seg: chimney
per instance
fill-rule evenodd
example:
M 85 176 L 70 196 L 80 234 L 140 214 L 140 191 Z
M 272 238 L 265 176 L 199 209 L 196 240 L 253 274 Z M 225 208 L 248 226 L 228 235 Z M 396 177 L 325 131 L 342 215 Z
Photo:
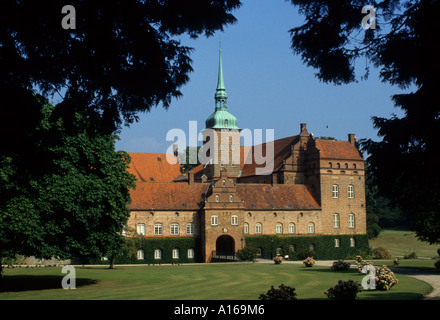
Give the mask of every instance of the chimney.
M 355 134 L 348 134 L 348 141 L 351 143 L 349 144 L 355 145 L 356 139 Z
M 177 144 L 173 144 L 173 153 L 176 158 L 178 157 L 178 146 Z
M 188 179 L 189 177 L 188 182 L 191 187 L 192 186 L 194 185 L 194 172 L 190 171 L 188 173 Z
M 301 123 L 300 126 L 300 134 L 305 128 L 306 130 L 306 123 Z

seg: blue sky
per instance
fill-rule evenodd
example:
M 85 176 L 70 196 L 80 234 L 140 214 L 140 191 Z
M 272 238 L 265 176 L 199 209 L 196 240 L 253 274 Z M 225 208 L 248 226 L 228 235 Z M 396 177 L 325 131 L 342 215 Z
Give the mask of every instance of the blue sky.
M 274 129 L 276 139 L 298 134 L 300 123 L 307 123 L 308 132 L 313 132 L 315 136 L 332 136 L 339 140 L 347 140 L 347 133 L 355 133 L 358 139 L 365 138 L 379 139 L 371 121 L 372 116 L 389 117 L 393 113 L 401 116 L 401 110 L 394 108 L 390 95 L 403 92 L 399 89 L 380 82 L 377 71 L 372 66 L 368 81 L 339 86 L 321 83 L 314 75 L 317 71 L 303 65 L 299 56 L 294 55 L 290 47 L 290 38 L 288 30 L 302 24 L 304 18 L 299 15 L 296 7 L 283 0 L 242 0 L 243 6 L 234 12 L 238 22 L 209 38 L 201 37 L 195 40 L 184 37 L 180 38 L 183 44 L 195 48 L 191 55 L 194 71 L 190 75 L 190 82 L 181 89 L 183 97 L 172 102 L 168 111 L 159 106 L 148 113 L 140 114 L 140 121 L 122 129 L 119 135 L 121 140 L 117 142 L 116 149 L 131 152 L 149 152 L 164 153 L 174 143 L 166 140 L 167 132 L 174 128 L 182 129 L 189 137 L 189 121 L 197 121 L 198 132 L 204 129 L 206 119 L 214 110 L 214 96 L 217 82 L 219 41 L 221 38 L 224 77 L 225 85 L 228 96 L 228 111 L 237 117 L 239 128 L 260 129 Z M 355 66 L 362 73 L 365 66 L 365 60 L 360 59 Z

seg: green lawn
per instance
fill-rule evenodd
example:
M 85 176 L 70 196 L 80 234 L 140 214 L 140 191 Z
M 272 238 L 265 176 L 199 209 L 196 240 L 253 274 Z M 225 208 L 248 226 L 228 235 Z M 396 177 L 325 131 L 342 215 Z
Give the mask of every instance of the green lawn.
M 115 270 L 110 270 L 105 267 L 76 267 L 77 286 L 76 290 L 65 290 L 61 288 L 61 279 L 65 275 L 61 273 L 61 268 L 23 268 L 5 269 L 4 274 L 5 287 L 0 294 L 0 299 L 120 299 L 202 300 L 257 300 L 261 293 L 266 293 L 272 284 L 277 287 L 282 283 L 296 288 L 297 299 L 327 299 L 325 291 L 336 284 L 338 280 L 345 280 L 352 279 L 360 282 L 363 276 L 355 270 L 351 270 L 344 272 L 334 272 L 328 267 L 317 267 L 307 268 L 302 265 L 284 263 L 280 265 L 257 263 L 237 263 L 233 264 L 203 264 L 170 266 L 138 266 L 134 267 L 126 266 L 118 266 Z M 359 299 L 420 299 L 422 295 L 433 290 L 428 284 L 410 277 L 398 275 L 399 283 L 389 291 L 364 291 L 359 294 Z
M 440 245 L 429 245 L 428 243 L 417 240 L 414 232 L 406 230 L 396 229 L 388 229 L 381 232 L 378 238 L 369 241 L 370 247 L 375 248 L 380 247 L 384 247 L 395 257 L 402 257 L 409 254 L 415 251 L 418 257 L 423 257 L 427 258 L 438 257 L 437 250 L 440 246 Z

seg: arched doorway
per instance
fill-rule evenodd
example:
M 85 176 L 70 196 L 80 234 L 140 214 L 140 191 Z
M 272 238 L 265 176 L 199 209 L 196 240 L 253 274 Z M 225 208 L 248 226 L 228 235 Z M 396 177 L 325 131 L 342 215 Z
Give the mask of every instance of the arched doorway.
M 233 238 L 231 236 L 227 235 L 223 235 L 219 237 L 218 237 L 216 241 L 216 254 L 219 255 L 234 255 L 235 253 L 235 242 Z

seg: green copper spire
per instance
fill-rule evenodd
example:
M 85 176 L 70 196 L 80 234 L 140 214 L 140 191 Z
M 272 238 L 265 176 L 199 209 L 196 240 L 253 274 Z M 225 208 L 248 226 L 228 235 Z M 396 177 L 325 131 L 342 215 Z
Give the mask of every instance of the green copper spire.
M 211 114 L 205 122 L 206 128 L 215 129 L 235 129 L 239 130 L 237 123 L 237 118 L 227 111 L 227 96 L 224 84 L 222 61 L 221 48 L 220 46 L 219 53 L 218 83 L 215 95 L 215 113 Z

